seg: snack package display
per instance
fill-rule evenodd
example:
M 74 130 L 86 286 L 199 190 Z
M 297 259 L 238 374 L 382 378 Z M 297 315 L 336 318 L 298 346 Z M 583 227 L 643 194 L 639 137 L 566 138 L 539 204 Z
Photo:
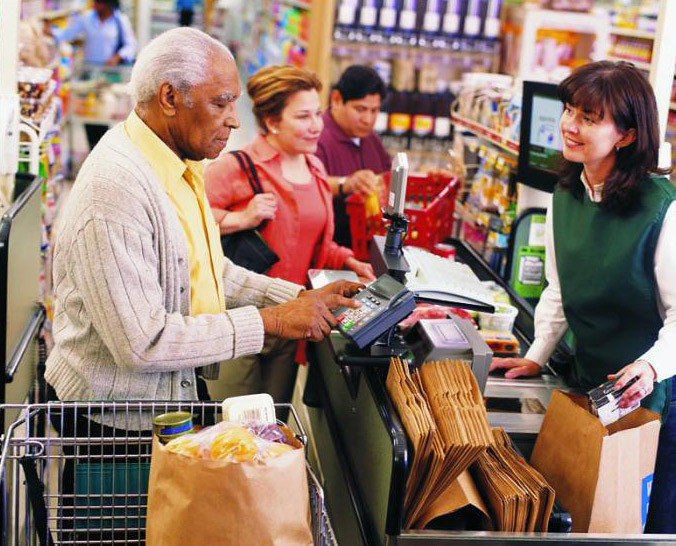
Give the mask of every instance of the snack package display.
M 224 421 L 193 434 L 187 434 L 169 441 L 166 445 L 167 450 L 174 453 L 197 459 L 218 460 L 235 463 L 260 460 L 279 456 L 292 451 L 301 447 L 300 443 L 294 438 L 292 432 L 275 424 L 259 423 L 238 424 Z

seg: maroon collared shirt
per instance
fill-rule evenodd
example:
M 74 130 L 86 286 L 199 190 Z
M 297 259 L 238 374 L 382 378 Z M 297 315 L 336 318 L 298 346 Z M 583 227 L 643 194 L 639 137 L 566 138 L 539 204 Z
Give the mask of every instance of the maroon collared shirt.
M 319 141 L 316 155 L 323 162 L 327 172 L 331 176 L 348 176 L 359 170 L 369 169 L 378 174 L 389 171 L 391 166 L 391 159 L 384 148 L 378 135 L 372 133 L 356 144 L 352 138 L 343 131 L 333 118 L 328 109 L 323 116 L 324 128 Z M 339 245 L 351 247 L 351 240 L 349 226 L 349 219 L 345 210 L 344 197 L 336 196 L 333 201 L 334 207 L 335 228 L 334 239 Z

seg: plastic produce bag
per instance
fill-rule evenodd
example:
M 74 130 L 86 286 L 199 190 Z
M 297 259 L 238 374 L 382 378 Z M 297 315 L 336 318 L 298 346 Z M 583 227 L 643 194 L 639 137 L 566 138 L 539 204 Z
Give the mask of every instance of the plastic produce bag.
M 164 445 L 154 438 L 150 473 L 146 539 L 147 546 L 182 546 L 216 544 L 223 546 L 268 545 L 273 546 L 312 545 L 309 496 L 304 451 L 301 443 L 287 430 L 274 425 L 238 424 L 223 422 L 196 433 L 181 436 Z

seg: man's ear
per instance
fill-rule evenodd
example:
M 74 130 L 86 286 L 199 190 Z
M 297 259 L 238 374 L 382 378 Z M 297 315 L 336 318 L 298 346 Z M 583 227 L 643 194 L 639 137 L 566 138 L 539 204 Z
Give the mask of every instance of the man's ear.
M 334 106 L 341 106 L 344 102 L 342 96 L 338 90 L 337 89 L 333 89 L 330 94 L 330 105 L 333 109 Z
M 167 116 L 172 117 L 176 115 L 178 101 L 180 100 L 178 91 L 171 83 L 165 82 L 160 87 L 158 95 L 158 99 L 161 110 Z
M 623 148 L 632 144 L 636 139 L 636 131 L 634 128 L 630 128 L 627 132 L 616 144 L 616 148 Z

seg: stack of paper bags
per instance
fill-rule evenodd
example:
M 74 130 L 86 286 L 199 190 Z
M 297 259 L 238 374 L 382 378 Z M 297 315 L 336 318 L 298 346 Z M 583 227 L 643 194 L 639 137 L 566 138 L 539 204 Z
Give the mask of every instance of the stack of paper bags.
M 546 530 L 554 499 L 554 492 L 541 475 L 531 467 L 514 450 L 507 434 L 501 429 L 490 429 L 483 399 L 469 365 L 462 361 L 445 360 L 424 363 L 418 371 L 410 372 L 408 364 L 398 359 L 392 359 L 387 378 L 386 386 L 413 447 L 413 457 L 405 493 L 404 528 L 423 528 L 437 517 L 472 508 L 474 522 L 482 529 L 521 532 Z
M 495 530 L 513 532 L 546 531 L 555 496 L 554 492 L 539 472 L 529 466 L 523 458 L 514 451 L 510 438 L 503 429 L 493 429 L 495 442 L 472 466 L 471 473 L 489 508 Z
M 461 361 L 446 360 L 426 363 L 417 371 L 410 373 L 407 364 L 398 359 L 393 359 L 387 378 L 387 388 L 398 411 L 413 447 L 414 454 L 405 494 L 405 528 L 415 527 L 437 499 L 494 441 L 488 422 L 487 415 L 477 383 L 468 365 Z

